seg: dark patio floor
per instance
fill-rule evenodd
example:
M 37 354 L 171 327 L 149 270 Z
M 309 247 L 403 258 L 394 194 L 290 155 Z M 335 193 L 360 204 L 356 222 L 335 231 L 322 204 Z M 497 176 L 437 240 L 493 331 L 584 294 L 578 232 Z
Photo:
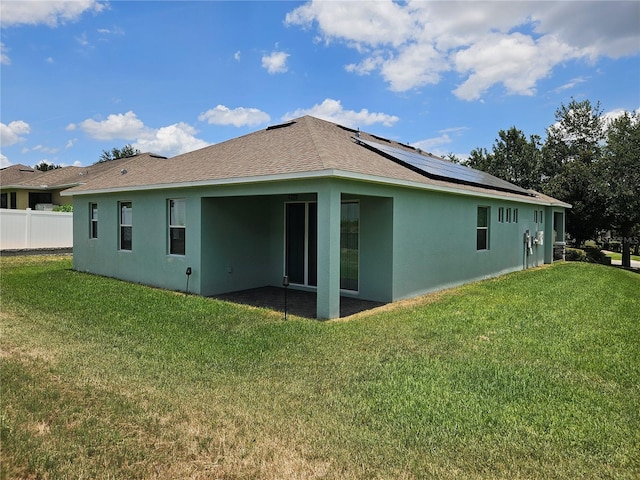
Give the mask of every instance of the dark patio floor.
M 211 296 L 214 298 L 231 302 L 258 307 L 266 308 L 284 313 L 285 297 L 285 288 L 268 286 L 264 287 Z M 316 293 L 296 290 L 289 288 L 287 292 L 287 314 L 308 318 L 316 318 Z M 340 318 L 345 317 L 383 305 L 385 303 L 364 300 L 340 296 Z

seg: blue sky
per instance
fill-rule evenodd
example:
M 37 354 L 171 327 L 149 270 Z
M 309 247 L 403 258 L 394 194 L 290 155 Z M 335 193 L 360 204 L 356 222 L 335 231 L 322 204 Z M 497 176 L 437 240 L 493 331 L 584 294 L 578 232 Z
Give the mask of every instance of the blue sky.
M 599 102 L 607 115 L 640 109 L 640 1 L 487 2 L 367 1 L 256 2 L 85 1 L 1 1 L 1 166 L 45 162 L 63 165 L 88 165 L 97 161 L 103 150 L 130 144 L 140 150 L 171 156 L 232 138 L 296 117 L 309 114 L 420 147 L 435 154 L 453 153 L 464 158 L 474 147 L 491 147 L 500 129 L 516 128 L 545 137 L 545 129 L 554 123 L 554 110 L 572 99 Z

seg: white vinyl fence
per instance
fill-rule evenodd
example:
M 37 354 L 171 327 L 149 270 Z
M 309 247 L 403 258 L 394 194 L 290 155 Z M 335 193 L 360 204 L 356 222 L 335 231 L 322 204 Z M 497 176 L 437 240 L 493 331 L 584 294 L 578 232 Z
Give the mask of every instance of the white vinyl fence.
M 73 213 L 67 212 L 58 212 L 26 210 L 0 209 L 0 250 L 55 248 L 71 248 L 73 244 Z

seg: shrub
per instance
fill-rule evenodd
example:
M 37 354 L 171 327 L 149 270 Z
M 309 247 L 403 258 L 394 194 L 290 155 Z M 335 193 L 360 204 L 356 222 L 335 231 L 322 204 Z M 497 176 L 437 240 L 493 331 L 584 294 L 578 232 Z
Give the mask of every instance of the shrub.
M 587 262 L 587 255 L 585 251 L 581 249 L 573 248 L 566 248 L 565 253 L 565 259 L 568 261 L 574 261 Z
M 593 263 L 606 264 L 611 264 L 610 257 L 607 257 L 599 248 L 586 246 L 584 250 L 586 254 L 586 261 Z
M 72 212 L 73 210 L 73 205 L 57 205 L 59 206 L 55 206 L 52 211 L 57 212 Z

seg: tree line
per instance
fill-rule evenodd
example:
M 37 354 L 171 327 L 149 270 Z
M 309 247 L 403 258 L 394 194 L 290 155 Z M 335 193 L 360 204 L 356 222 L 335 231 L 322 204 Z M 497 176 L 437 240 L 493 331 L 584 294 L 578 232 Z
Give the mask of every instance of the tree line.
M 500 130 L 491 150 L 480 148 L 472 150 L 466 165 L 486 172 L 527 189 L 535 190 L 571 204 L 573 208 L 567 211 L 566 226 L 571 241 L 579 247 L 587 240 L 596 239 L 600 231 L 611 231 L 622 239 L 623 266 L 630 266 L 630 248 L 640 235 L 640 113 L 626 111 L 612 120 L 605 118 L 599 102 L 594 105 L 588 100 L 580 101 L 573 100 L 567 105 L 562 104 L 555 112 L 555 123 L 547 128 L 545 141 L 538 135 L 526 136 L 524 132 L 513 126 L 507 130 Z

